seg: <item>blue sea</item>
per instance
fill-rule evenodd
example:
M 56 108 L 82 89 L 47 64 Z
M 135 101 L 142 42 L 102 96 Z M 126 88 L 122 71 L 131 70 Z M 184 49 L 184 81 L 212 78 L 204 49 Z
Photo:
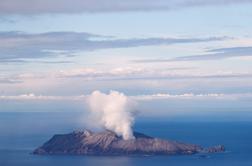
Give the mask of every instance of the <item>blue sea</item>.
M 135 124 L 134 130 L 153 136 L 168 139 L 172 139 L 189 143 L 199 144 L 206 147 L 218 144 L 224 144 L 227 150 L 225 153 L 210 154 L 203 157 L 201 155 L 177 156 L 115 156 L 111 157 L 107 156 L 46 156 L 32 155 L 31 152 L 50 138 L 53 134 L 60 133 L 67 133 L 80 128 L 80 124 L 76 122 L 76 117 L 79 117 L 78 113 L 64 113 L 56 112 L 52 113 L 40 112 L 35 113 L 29 112 L 15 113 L 17 112 L 5 113 L 0 113 L 0 166 L 83 166 L 136 166 L 140 165 L 147 166 L 151 165 L 194 166 L 252 166 L 252 122 L 248 121 L 226 121 L 178 120 L 167 120 L 164 118 L 138 118 Z

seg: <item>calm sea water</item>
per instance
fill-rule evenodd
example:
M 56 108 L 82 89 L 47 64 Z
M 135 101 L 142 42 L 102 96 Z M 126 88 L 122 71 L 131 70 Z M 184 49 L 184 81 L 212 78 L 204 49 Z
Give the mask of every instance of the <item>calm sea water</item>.
M 39 156 L 30 154 L 32 150 L 40 145 L 50 138 L 53 134 L 71 132 L 72 130 L 80 127 L 75 119 L 78 114 L 67 113 L 63 114 L 57 113 L 0 113 L 0 166 L 53 166 L 57 165 L 66 166 L 70 165 L 73 166 L 97 166 L 95 165 L 110 166 L 114 165 L 119 166 L 152 165 L 195 166 L 252 166 L 252 122 L 213 122 L 177 121 L 155 120 L 138 120 L 135 126 L 135 130 L 139 131 L 152 136 L 173 139 L 190 143 L 199 144 L 203 146 L 209 146 L 217 144 L 222 144 L 226 146 L 227 152 L 223 153 L 207 155 L 207 157 L 203 158 L 198 155 L 182 156 L 117 156 L 113 157 L 81 156 Z

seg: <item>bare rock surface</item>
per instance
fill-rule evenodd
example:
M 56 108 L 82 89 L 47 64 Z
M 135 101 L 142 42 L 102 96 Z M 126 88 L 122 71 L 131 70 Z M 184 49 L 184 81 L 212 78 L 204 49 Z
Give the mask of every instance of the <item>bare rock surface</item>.
M 40 147 L 34 150 L 33 154 L 39 154 L 43 155 L 54 154 L 59 154 L 82 155 L 172 155 L 183 154 L 206 153 L 213 153 L 226 151 L 223 145 L 219 145 L 205 149 L 198 145 L 182 143 L 180 142 L 155 138 L 142 134 L 143 133 L 134 132 L 135 139 L 128 140 L 124 140 L 113 132 L 109 131 L 94 133 L 88 130 L 84 130 L 82 131 L 78 131 L 67 134 L 63 134 L 55 135 L 48 141 Z

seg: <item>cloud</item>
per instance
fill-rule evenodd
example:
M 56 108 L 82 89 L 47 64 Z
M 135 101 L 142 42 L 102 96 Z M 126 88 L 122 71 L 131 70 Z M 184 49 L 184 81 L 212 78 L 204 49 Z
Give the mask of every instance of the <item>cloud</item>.
M 228 48 L 223 48 L 207 50 L 206 53 L 206 54 L 199 55 L 185 56 L 178 57 L 171 59 L 149 59 L 135 60 L 132 62 L 143 63 L 158 63 L 176 61 L 195 61 L 212 60 L 216 60 L 232 58 L 239 57 L 247 57 L 252 56 L 252 47 L 230 47 Z
M 236 4 L 251 3 L 251 0 L 168 0 L 170 1 L 164 0 L 130 0 L 125 1 L 115 0 L 56 0 L 0 0 L 0 15 L 26 15 L 33 14 L 64 13 L 62 14 L 69 13 L 87 13 L 110 12 L 138 11 L 171 10 L 199 6 L 215 6 L 232 4 Z
M 4 95 L 0 96 L 0 100 L 14 100 L 18 101 L 35 100 L 60 100 L 58 101 L 65 100 L 82 100 L 86 98 L 83 94 L 83 96 L 50 96 L 40 95 L 36 95 L 33 93 L 27 93 L 29 94 L 13 95 L 6 96 Z
M 43 79 L 48 81 L 47 79 L 53 78 L 51 77 L 53 76 L 49 73 L 38 73 L 40 72 L 36 73 L 36 72 L 31 73 L 27 73 L 23 72 L 25 73 L 18 73 L 12 74 L 4 73 L 0 75 L 0 85 L 3 84 L 22 84 L 26 82 L 26 81 L 28 82 L 36 80 L 41 80 Z
M 235 96 L 233 95 L 228 95 L 215 93 L 205 94 L 196 94 L 192 93 L 178 94 L 160 93 L 156 93 L 158 94 L 144 95 L 134 96 L 133 98 L 137 100 L 156 100 L 173 99 L 212 99 L 210 98 L 217 99 L 222 99 L 226 97 Z
M 132 66 L 130 67 L 126 67 L 114 68 L 106 70 L 91 68 L 80 68 L 69 70 L 62 70 L 53 74 L 57 78 L 84 78 L 88 80 L 129 80 L 150 79 L 188 79 L 203 78 L 201 79 L 208 78 L 245 78 L 252 77 L 252 73 L 248 72 L 221 71 L 205 72 L 199 69 L 195 68 L 159 68 L 157 69 Z
M 231 58 L 235 57 L 252 56 L 252 47 L 232 47 L 228 48 L 223 48 L 208 50 L 207 52 L 210 54 L 200 55 L 190 56 L 178 57 L 172 60 L 179 61 L 187 61 L 204 60 L 215 60 Z
M 250 93 L 235 93 L 233 94 L 215 93 L 197 94 L 193 93 L 175 94 L 165 93 L 158 93 L 154 94 L 145 94 L 141 95 L 127 96 L 132 99 L 140 102 L 140 101 L 161 100 L 172 100 L 176 99 L 187 100 L 235 100 L 252 99 L 252 94 Z M 36 95 L 32 93 L 27 93 L 29 94 L 13 95 L 0 95 L 0 101 L 5 101 L 12 100 L 19 101 L 40 100 L 45 100 L 72 101 L 78 101 L 82 102 L 84 101 L 88 101 L 89 97 L 89 95 L 68 96 L 54 96 Z
M 176 94 L 162 93 L 158 93 L 156 94 L 144 95 L 132 96 L 133 99 L 140 101 L 159 100 L 171 100 L 175 99 L 184 100 L 237 100 L 252 99 L 252 94 L 250 93 L 240 93 L 232 94 L 216 93 L 212 93 L 200 94 L 192 93 Z
M 0 23 L 8 23 L 12 24 L 16 23 L 16 21 L 12 19 L 5 17 L 1 17 L 0 15 Z
M 69 61 L 64 61 L 66 60 L 59 61 L 61 60 L 57 61 L 53 61 L 37 60 L 30 60 L 14 59 L 4 59 L 6 60 L 1 60 L 0 63 L 4 63 L 8 64 L 13 63 L 21 64 L 28 63 L 32 63 L 47 64 L 71 64 L 75 62 Z
M 21 32 L 0 32 L 0 62 L 19 62 L 23 60 L 32 59 L 36 59 L 48 57 L 70 56 L 74 56 L 76 52 L 85 51 L 94 51 L 103 49 L 122 48 L 137 47 L 141 46 L 160 45 L 164 45 L 179 44 L 188 43 L 207 42 L 225 40 L 228 38 L 226 37 L 220 37 L 198 38 L 142 38 L 120 39 L 116 39 L 112 37 L 108 36 L 104 36 L 86 33 L 68 32 L 54 32 L 35 34 L 29 34 Z
M 13 84 L 20 83 L 23 81 L 14 79 L 6 78 L 0 78 L 0 84 Z
M 252 78 L 252 72 L 240 72 L 224 70 L 216 71 L 203 71 L 197 68 L 186 68 L 188 67 L 180 68 L 155 68 L 132 66 L 127 67 L 119 67 L 107 69 L 91 68 L 78 68 L 65 70 L 61 70 L 53 72 L 52 71 L 48 72 L 28 73 L 10 74 L 0 75 L 0 84 L 28 83 L 32 81 L 42 81 L 47 82 L 55 81 L 55 82 L 63 80 L 68 81 L 72 81 L 74 82 L 79 80 L 86 81 L 112 81 L 110 80 L 116 81 L 125 80 L 123 81 L 130 80 L 173 80 L 188 79 L 186 80 L 195 79 L 215 79 L 238 78 Z
M 151 72 L 150 70 L 144 68 L 138 67 L 120 67 L 118 68 L 114 68 L 106 70 L 97 69 L 93 68 L 80 68 L 69 70 L 62 70 L 57 73 L 55 73 L 55 76 L 59 78 L 70 78 L 79 77 L 86 78 L 90 77 L 94 79 L 97 78 L 104 78 L 123 77 L 138 76 L 143 74 L 144 75 Z

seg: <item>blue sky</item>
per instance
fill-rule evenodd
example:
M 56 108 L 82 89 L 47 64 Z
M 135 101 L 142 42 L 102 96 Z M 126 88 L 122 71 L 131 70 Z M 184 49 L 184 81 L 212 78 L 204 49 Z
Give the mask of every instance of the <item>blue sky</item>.
M 191 100 L 196 103 L 200 100 L 225 100 L 226 105 L 234 100 L 242 104 L 250 105 L 252 93 L 252 25 L 251 19 L 252 15 L 252 1 L 248 0 L 188 0 L 168 1 L 160 0 L 156 1 L 142 0 L 136 2 L 132 0 L 126 1 L 111 0 L 105 1 L 99 0 L 71 1 L 65 0 L 61 1 L 37 0 L 2 0 L 0 4 L 0 98 L 1 102 L 23 100 L 68 100 L 70 95 L 78 98 L 81 95 L 86 95 L 95 90 L 100 90 L 106 92 L 110 90 L 117 90 L 140 100 L 168 100 L 172 99 L 183 100 Z

